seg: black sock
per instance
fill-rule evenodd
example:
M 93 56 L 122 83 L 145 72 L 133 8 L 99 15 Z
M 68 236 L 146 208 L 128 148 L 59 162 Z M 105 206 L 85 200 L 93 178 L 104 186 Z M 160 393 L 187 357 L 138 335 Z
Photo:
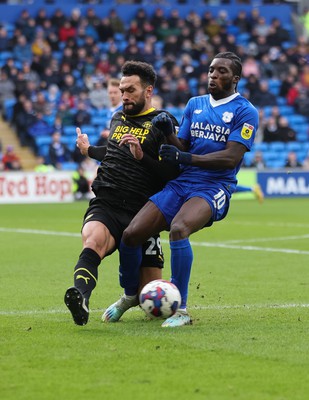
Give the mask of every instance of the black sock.
M 79 289 L 85 298 L 89 300 L 92 292 L 96 285 L 98 277 L 98 267 L 101 261 L 100 256 L 93 250 L 89 248 L 85 248 L 81 253 L 78 261 L 74 269 L 74 286 Z

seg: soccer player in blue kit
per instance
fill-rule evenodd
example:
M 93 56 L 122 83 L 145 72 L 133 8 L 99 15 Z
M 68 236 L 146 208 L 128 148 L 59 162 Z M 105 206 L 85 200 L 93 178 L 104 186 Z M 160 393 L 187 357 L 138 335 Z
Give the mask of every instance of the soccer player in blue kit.
M 237 85 L 241 77 L 242 67 L 240 58 L 232 52 L 224 52 L 216 55 L 210 65 L 208 75 L 208 90 L 209 94 L 191 98 L 186 105 L 177 137 L 173 133 L 173 127 L 170 119 L 166 113 L 162 113 L 153 119 L 153 124 L 163 132 L 169 144 L 162 144 L 160 154 L 163 160 L 182 167 L 180 175 L 167 183 L 163 190 L 152 196 L 146 204 L 137 214 L 123 233 L 120 249 L 120 283 L 130 297 L 137 296 L 138 282 L 134 281 L 135 271 L 139 268 L 141 261 L 141 244 L 148 238 L 164 230 L 169 230 L 169 235 L 171 254 L 171 280 L 179 289 L 182 299 L 178 312 L 163 322 L 162 327 L 177 327 L 191 324 L 192 322 L 187 310 L 188 287 L 193 259 L 193 254 L 189 240 L 191 234 L 211 225 L 216 221 L 222 220 L 227 214 L 232 193 L 236 190 L 237 181 L 236 177 L 246 151 L 250 151 L 258 125 L 258 112 L 251 103 L 237 92 Z M 108 307 L 103 316 L 104 321 L 111 322 L 118 321 L 125 311 L 119 301 Z M 124 141 L 130 144 L 130 138 L 126 137 Z

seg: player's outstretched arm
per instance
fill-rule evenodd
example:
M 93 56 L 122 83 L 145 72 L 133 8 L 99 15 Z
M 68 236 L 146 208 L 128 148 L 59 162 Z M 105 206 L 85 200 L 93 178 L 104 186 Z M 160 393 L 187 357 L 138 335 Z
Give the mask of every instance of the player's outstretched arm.
M 81 129 L 77 127 L 76 130 L 77 135 L 76 144 L 80 151 L 84 156 L 88 156 L 98 161 L 102 161 L 106 153 L 106 146 L 91 146 L 89 142 L 88 135 L 81 132 Z
M 204 155 L 199 155 L 181 151 L 177 147 L 170 145 L 161 145 L 160 155 L 164 161 L 174 165 L 185 164 L 189 164 L 203 168 L 210 169 L 232 169 L 236 167 L 243 157 L 245 152 L 247 151 L 246 147 L 240 143 L 231 141 L 229 142 L 224 150 L 206 154 Z

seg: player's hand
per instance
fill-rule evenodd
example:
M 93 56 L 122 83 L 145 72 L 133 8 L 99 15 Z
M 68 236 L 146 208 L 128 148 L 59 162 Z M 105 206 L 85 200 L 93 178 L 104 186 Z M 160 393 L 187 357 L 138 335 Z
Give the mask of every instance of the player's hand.
M 172 121 L 170 117 L 164 112 L 163 112 L 159 114 L 152 119 L 152 125 L 163 132 L 164 136 L 167 137 L 174 133 L 174 129 Z
M 79 148 L 82 155 L 87 156 L 88 156 L 88 149 L 90 145 L 89 140 L 87 134 L 82 134 L 81 130 L 77 126 L 76 131 L 77 135 L 76 144 L 78 148 Z
M 124 134 L 121 139 L 119 143 L 119 146 L 128 145 L 130 150 L 135 159 L 140 160 L 142 159 L 144 154 L 139 141 L 134 135 L 128 134 Z
M 161 146 L 160 151 L 159 153 L 163 161 L 176 165 L 183 164 L 191 164 L 192 160 L 192 154 L 187 152 L 183 152 L 178 149 L 177 147 L 170 145 L 165 144 Z

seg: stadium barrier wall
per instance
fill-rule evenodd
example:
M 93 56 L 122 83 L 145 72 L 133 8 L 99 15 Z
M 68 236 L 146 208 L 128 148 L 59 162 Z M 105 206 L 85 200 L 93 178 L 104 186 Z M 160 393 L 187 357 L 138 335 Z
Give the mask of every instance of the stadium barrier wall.
M 25 172 L 6 172 L 0 173 L 0 204 L 42 203 L 74 202 L 74 197 L 72 187 L 72 175 L 73 171 L 56 171 L 47 173 Z M 257 172 L 254 170 L 242 170 L 238 175 L 238 181 L 240 185 L 253 186 L 256 182 L 260 185 L 266 198 L 277 197 L 309 197 L 309 171 L 269 171 Z M 253 198 L 252 193 L 237 193 L 232 198 Z
M 45 173 L 27 172 L 8 172 L 0 173 L 0 204 L 29 203 L 46 203 L 69 202 L 75 201 L 72 190 L 72 172 L 68 171 L 56 171 L 54 172 Z
M 264 193 L 265 197 L 269 198 L 274 197 L 309 197 L 309 171 L 298 171 L 294 170 L 290 171 L 284 170 L 286 171 L 265 171 L 257 173 L 257 181 L 261 187 Z
M 51 17 L 57 8 L 61 8 L 65 15 L 70 16 L 73 8 L 80 10 L 82 14 L 85 14 L 88 8 L 92 8 L 100 18 L 108 17 L 111 9 L 115 9 L 120 17 L 124 22 L 128 23 L 135 18 L 137 11 L 141 8 L 145 9 L 148 15 L 152 15 L 157 8 L 162 8 L 168 16 L 172 9 L 177 9 L 182 18 L 186 17 L 190 11 L 195 10 L 202 16 L 206 11 L 210 11 L 216 17 L 221 10 L 225 10 L 228 14 L 230 19 L 234 19 L 239 11 L 244 10 L 249 14 L 254 7 L 258 8 L 268 24 L 274 17 L 279 17 L 283 24 L 291 25 L 292 6 L 288 4 L 273 5 L 269 4 L 259 4 L 258 0 L 255 5 L 239 3 L 216 5 L 208 5 L 201 2 L 193 5 L 192 3 L 183 5 L 173 3 L 171 4 L 163 4 L 157 3 L 144 5 L 142 4 L 116 4 L 112 2 L 107 2 L 110 4 L 80 4 L 73 1 L 69 2 L 65 1 L 56 3 L 52 5 L 44 4 L 38 1 L 34 1 L 33 4 L 17 4 L 11 5 L 5 4 L 0 4 L 0 21 L 7 23 L 14 23 L 24 9 L 28 10 L 31 16 L 35 17 L 39 9 L 43 8 L 47 11 L 47 15 Z

